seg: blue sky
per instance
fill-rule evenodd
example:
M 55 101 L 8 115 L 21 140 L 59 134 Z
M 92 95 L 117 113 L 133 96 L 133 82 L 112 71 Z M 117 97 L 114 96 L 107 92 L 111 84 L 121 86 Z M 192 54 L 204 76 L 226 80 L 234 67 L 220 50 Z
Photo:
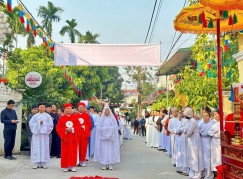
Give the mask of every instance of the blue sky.
M 105 44 L 142 44 L 144 43 L 147 31 L 152 13 L 155 0 L 51 0 L 55 5 L 64 9 L 64 13 L 61 14 L 61 21 L 58 23 L 53 23 L 53 40 L 56 42 L 70 42 L 68 35 L 60 36 L 59 31 L 65 25 L 65 21 L 74 18 L 79 23 L 77 28 L 81 33 L 85 33 L 87 30 L 100 34 L 99 42 Z M 161 43 L 161 62 L 167 56 L 170 44 L 175 31 L 173 27 L 173 21 L 176 15 L 179 13 L 183 6 L 185 0 L 164 0 L 161 9 L 154 33 L 153 39 L 150 43 Z M 42 5 L 47 6 L 48 0 L 21 0 L 40 24 L 41 23 L 41 19 L 37 17 L 37 9 Z M 179 47 L 188 47 L 192 45 L 194 41 L 194 37 L 189 34 L 184 34 L 174 49 L 174 53 Z M 26 44 L 26 38 L 20 38 L 19 43 L 22 48 L 25 48 Z M 16 5 L 16 1 L 13 0 L 13 5 Z M 37 41 L 41 43 L 41 40 Z M 190 36 L 191 38 L 187 40 Z

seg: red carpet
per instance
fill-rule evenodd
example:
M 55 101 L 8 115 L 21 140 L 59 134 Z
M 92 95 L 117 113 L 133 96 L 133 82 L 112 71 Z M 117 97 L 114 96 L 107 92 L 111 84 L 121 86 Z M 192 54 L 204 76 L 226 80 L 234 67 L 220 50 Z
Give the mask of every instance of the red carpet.
M 84 177 L 72 177 L 69 179 L 120 179 L 118 178 L 114 178 L 104 177 L 98 176 L 90 177 L 86 176 Z

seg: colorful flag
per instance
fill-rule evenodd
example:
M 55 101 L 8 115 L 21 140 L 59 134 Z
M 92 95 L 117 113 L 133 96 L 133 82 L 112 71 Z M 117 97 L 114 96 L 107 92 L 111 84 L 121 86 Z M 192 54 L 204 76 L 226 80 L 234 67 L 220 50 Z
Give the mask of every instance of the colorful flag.
M 9 12 L 12 13 L 12 0 L 7 0 L 7 7 Z
M 19 11 L 18 12 L 19 17 L 22 24 L 26 23 L 25 22 L 24 17 L 23 7 L 19 2 L 18 7 Z
M 34 20 L 33 25 L 33 33 L 36 38 L 37 33 L 36 28 L 36 22 Z

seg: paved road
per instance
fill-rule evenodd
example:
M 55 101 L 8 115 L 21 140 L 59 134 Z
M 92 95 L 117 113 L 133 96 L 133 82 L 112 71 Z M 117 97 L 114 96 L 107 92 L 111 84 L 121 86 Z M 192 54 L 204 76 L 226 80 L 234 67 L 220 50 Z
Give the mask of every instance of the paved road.
M 134 136 L 132 140 L 125 141 L 121 148 L 121 163 L 115 166 L 113 171 L 102 171 L 100 165 L 91 161 L 84 169 L 83 167 L 77 168 L 77 173 L 64 173 L 60 168 L 60 162 L 58 158 L 51 159 L 48 169 L 39 169 L 33 170 L 31 167 L 29 156 L 23 155 L 15 155 L 18 159 L 15 161 L 9 161 L 0 156 L 0 178 L 3 179 L 67 179 L 72 176 L 94 176 L 96 175 L 110 177 L 119 177 L 119 179 L 186 179 L 187 177 L 182 176 L 176 173 L 174 168 L 171 164 L 170 160 L 165 153 L 157 151 L 156 149 L 147 148 L 144 142 L 145 138 Z

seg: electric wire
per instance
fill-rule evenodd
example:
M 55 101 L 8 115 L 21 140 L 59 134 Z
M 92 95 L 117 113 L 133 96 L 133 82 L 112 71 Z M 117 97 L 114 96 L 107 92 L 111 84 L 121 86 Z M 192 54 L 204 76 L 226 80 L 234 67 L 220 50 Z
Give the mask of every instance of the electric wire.
M 158 18 L 160 13 L 161 7 L 163 3 L 164 0 L 160 0 L 157 10 L 156 16 L 154 21 L 151 33 L 149 40 L 149 43 L 151 43 L 154 33 Z
M 152 14 L 150 21 L 149 27 L 147 33 L 145 40 L 144 44 L 145 43 L 147 42 L 147 40 L 150 30 L 153 19 L 154 14 L 157 4 L 157 0 L 155 0 L 154 6 Z

